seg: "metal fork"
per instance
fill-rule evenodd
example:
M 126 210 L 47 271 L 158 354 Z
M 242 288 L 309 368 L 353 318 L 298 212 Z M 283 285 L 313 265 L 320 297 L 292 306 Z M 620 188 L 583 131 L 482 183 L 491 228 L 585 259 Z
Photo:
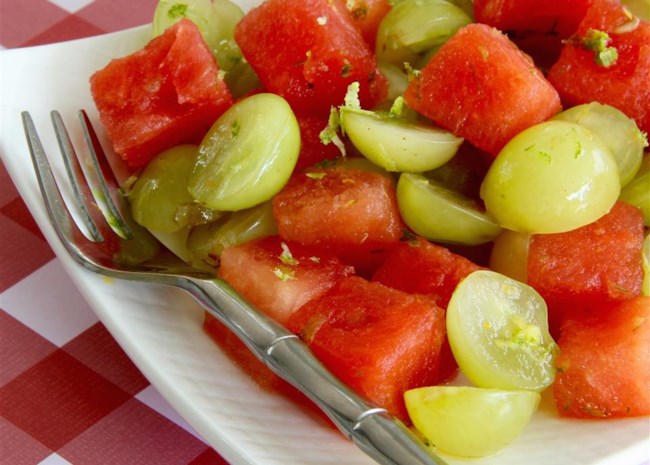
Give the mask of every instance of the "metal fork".
M 122 267 L 114 264 L 114 255 L 121 241 L 128 240 L 132 234 L 114 202 L 119 186 L 86 113 L 81 109 L 79 116 L 91 163 L 80 162 L 60 115 L 54 110 L 51 115 L 54 129 L 74 193 L 81 208 L 80 219 L 85 225 L 89 239 L 78 227 L 61 194 L 31 116 L 27 111 L 22 113 L 23 124 L 42 197 L 50 220 L 62 244 L 75 261 L 90 271 L 113 278 L 170 285 L 181 288 L 188 292 L 211 314 L 238 336 L 254 354 L 273 371 L 305 394 L 318 405 L 345 435 L 367 454 L 382 465 L 445 465 L 442 460 L 401 422 L 354 393 L 329 372 L 313 355 L 306 345 L 295 335 L 249 305 L 224 282 L 212 276 L 180 264 L 167 269 L 146 267 Z M 91 191 L 101 189 L 99 199 L 105 201 L 105 212 L 99 209 Z M 99 181 L 99 188 L 92 186 L 90 177 Z

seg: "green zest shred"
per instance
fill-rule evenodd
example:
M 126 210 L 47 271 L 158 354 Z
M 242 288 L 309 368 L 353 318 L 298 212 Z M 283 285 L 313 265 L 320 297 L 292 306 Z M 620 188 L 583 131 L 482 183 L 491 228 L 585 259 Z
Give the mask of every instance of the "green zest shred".
M 594 53 L 594 59 L 597 65 L 607 68 L 614 65 L 618 59 L 618 50 L 614 47 L 608 46 L 612 39 L 606 32 L 590 28 L 584 36 L 574 36 L 568 39 L 567 43 L 577 45 Z
M 324 172 L 309 172 L 305 174 L 308 178 L 313 179 L 323 179 L 326 175 L 326 173 Z
M 188 8 L 188 4 L 182 3 L 178 3 L 171 6 L 167 14 L 170 19 L 175 20 L 181 18 L 186 17 Z
M 280 260 L 283 264 L 288 265 L 295 265 L 299 264 L 299 261 L 293 257 L 288 245 L 284 242 L 281 243 L 282 252 L 280 256 Z

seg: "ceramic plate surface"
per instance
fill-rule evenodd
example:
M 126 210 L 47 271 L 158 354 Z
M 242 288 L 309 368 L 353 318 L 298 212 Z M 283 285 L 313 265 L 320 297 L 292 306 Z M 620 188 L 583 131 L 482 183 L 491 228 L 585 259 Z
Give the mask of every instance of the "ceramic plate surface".
M 76 122 L 76 110 L 87 109 L 93 122 L 99 121 L 89 93 L 88 78 L 93 72 L 105 66 L 110 59 L 136 50 L 150 40 L 150 27 L 144 27 L 113 34 L 65 43 L 0 52 L 0 106 L 1 116 L 0 155 L 21 195 L 69 274 L 101 320 L 148 379 L 192 426 L 233 465 L 372 465 L 373 461 L 335 431 L 327 428 L 287 400 L 262 390 L 230 363 L 202 330 L 202 310 L 189 296 L 175 289 L 105 279 L 80 268 L 67 257 L 48 222 L 32 169 L 20 119 L 20 111 L 30 111 L 42 136 L 46 151 L 58 161 L 58 150 L 49 119 L 49 110 L 58 109 L 71 129 L 73 140 L 80 140 Z M 585 422 L 557 418 L 549 399 L 545 399 L 530 425 L 516 443 L 494 457 L 470 461 L 474 465 L 519 465 L 523 464 L 586 465 L 638 465 L 649 459 L 648 419 Z M 462 460 L 447 458 L 450 464 L 469 463 Z M 54 172 L 62 172 L 62 165 L 57 165 Z M 241 5 L 246 9 L 253 3 Z

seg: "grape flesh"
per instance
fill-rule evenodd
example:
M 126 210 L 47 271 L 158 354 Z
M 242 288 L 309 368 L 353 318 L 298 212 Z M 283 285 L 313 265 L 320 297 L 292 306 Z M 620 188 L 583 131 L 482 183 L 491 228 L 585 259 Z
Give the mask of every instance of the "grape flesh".
M 490 166 L 481 186 L 480 194 L 485 203 L 487 211 L 491 213 L 502 227 L 525 233 L 555 233 L 567 231 L 586 225 L 598 219 L 608 212 L 620 195 L 620 184 L 617 164 L 608 147 L 593 133 L 581 125 L 563 121 L 549 121 L 524 130 L 507 143 Z

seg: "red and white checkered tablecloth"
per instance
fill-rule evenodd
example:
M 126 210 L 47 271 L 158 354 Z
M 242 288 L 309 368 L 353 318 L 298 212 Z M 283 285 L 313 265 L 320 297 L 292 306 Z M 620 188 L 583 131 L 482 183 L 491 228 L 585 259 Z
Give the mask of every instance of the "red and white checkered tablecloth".
M 201 440 L 188 424 L 171 408 L 131 362 L 97 318 L 65 273 L 41 234 L 11 181 L 4 167 L 0 162 L 0 465 L 130 465 L 223 465 L 227 462 Z M 0 0 L 0 46 L 6 49 L 62 41 L 124 29 L 150 22 L 157 0 Z

